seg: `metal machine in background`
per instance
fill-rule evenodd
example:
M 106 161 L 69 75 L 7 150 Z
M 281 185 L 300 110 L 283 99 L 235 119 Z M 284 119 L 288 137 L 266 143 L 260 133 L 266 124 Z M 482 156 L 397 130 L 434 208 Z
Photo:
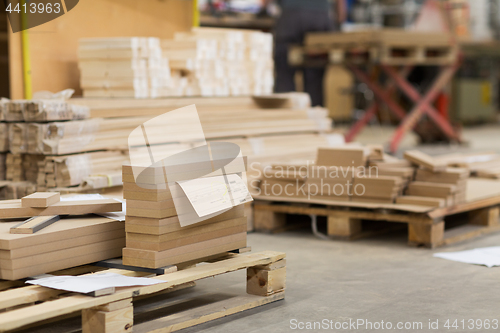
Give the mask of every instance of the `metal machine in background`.
M 498 108 L 498 64 L 500 60 L 500 43 L 495 43 L 479 44 L 475 43 L 468 46 L 463 44 L 464 55 L 465 59 L 452 84 L 452 92 L 450 118 L 459 122 L 472 124 L 495 121 L 497 116 Z

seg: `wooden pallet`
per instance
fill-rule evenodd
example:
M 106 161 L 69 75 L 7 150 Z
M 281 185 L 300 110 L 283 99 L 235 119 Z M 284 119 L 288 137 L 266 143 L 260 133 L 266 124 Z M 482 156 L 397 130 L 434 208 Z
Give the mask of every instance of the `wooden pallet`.
M 454 63 L 458 59 L 459 49 L 450 42 L 449 35 L 406 31 L 395 29 L 383 29 L 381 30 L 371 30 L 342 33 L 328 33 L 320 32 L 307 34 L 304 45 L 291 48 L 289 52 L 289 62 L 294 65 L 320 66 L 329 63 L 337 64 L 345 62 L 355 64 L 370 62 L 381 63 L 389 65 L 445 65 Z
M 429 66 L 450 65 L 455 62 L 458 57 L 458 48 L 454 46 L 435 46 L 415 45 L 411 46 L 399 45 L 363 45 L 352 44 L 343 46 L 336 45 L 324 46 L 295 46 L 290 48 L 288 57 L 290 65 L 297 66 L 324 66 L 328 64 L 337 64 L 348 63 L 352 64 L 377 63 L 396 66 L 399 65 L 425 65 Z
M 229 253 L 216 257 L 206 258 L 198 262 L 208 262 L 203 265 L 188 263 L 172 267 L 163 274 L 152 277 L 166 282 L 151 286 L 118 288 L 113 294 L 96 297 L 79 294 L 72 294 L 38 286 L 25 286 L 23 281 L 0 281 L 0 332 L 22 329 L 31 332 L 43 329 L 43 325 L 51 327 L 51 332 L 57 332 L 57 328 L 67 331 L 63 326 L 54 324 L 60 320 L 69 320 L 73 317 L 81 315 L 81 328 L 83 333 L 106 332 L 136 332 L 172 332 L 227 316 L 283 299 L 285 294 L 286 262 L 284 253 L 267 251 L 251 254 Z M 194 288 L 186 289 L 195 285 L 195 281 L 239 270 L 247 269 L 246 294 L 225 289 L 223 294 L 213 292 L 203 295 Z M 150 272 L 91 266 L 83 266 L 72 269 L 53 273 L 55 275 L 78 275 L 96 271 L 111 272 L 129 276 L 151 276 Z
M 287 223 L 287 215 L 296 215 L 323 216 L 327 218 L 327 235 L 332 238 L 351 240 L 369 236 L 385 230 L 393 230 L 393 228 L 375 229 L 366 227 L 366 223 L 371 224 L 382 221 L 408 224 L 408 245 L 423 246 L 433 248 L 458 242 L 477 237 L 484 234 L 500 231 L 499 216 L 499 198 L 497 197 L 473 203 L 467 203 L 453 207 L 436 209 L 421 212 L 399 211 L 388 208 L 364 208 L 360 205 L 353 207 L 308 203 L 302 203 L 282 201 L 270 201 L 258 200 L 254 202 L 254 227 L 255 231 L 274 232 L 283 230 Z M 467 223 L 456 226 L 455 218 L 460 214 L 468 214 Z

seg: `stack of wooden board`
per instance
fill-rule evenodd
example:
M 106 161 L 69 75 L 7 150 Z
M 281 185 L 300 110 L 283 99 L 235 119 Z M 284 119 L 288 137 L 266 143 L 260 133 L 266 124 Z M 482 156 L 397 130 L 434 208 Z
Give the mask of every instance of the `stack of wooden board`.
M 120 256 L 125 243 L 124 222 L 101 217 L 80 217 L 62 219 L 33 234 L 11 234 L 8 230 L 20 222 L 0 222 L 0 278 L 8 280 L 20 279 L 46 273 L 53 271 L 90 263 Z
M 306 190 L 305 186 L 307 171 L 307 166 L 300 165 L 272 164 L 274 165 L 264 167 L 262 171 L 262 179 L 257 189 L 252 183 L 250 189 L 250 190 L 258 195 L 273 196 L 284 196 L 284 195 L 292 197 L 306 197 L 308 193 Z
M 115 97 L 154 98 L 163 96 L 163 91 L 170 85 L 170 71 L 168 60 L 162 56 L 159 39 L 151 37 L 122 37 L 120 38 L 102 38 L 80 39 L 78 53 L 81 76 L 81 86 L 85 97 Z
M 141 267 L 157 268 L 189 261 L 221 253 L 246 247 L 246 239 L 247 221 L 243 205 L 237 206 L 221 214 L 204 221 L 182 227 L 174 205 L 173 197 L 185 195 L 178 185 L 178 191 L 171 192 L 165 181 L 162 168 L 151 167 L 143 171 L 141 185 L 136 183 L 133 170 L 130 165 L 123 165 L 123 175 L 124 197 L 127 202 L 126 222 L 125 222 L 127 245 L 123 250 L 123 264 Z M 147 188 L 142 181 L 147 182 Z
M 446 163 L 418 151 L 413 150 L 405 152 L 404 156 L 406 160 L 417 166 L 415 181 L 410 183 L 406 192 L 407 196 L 398 199 L 397 203 L 413 204 L 425 204 L 438 207 L 457 205 L 464 202 L 466 198 L 466 180 L 469 176 L 469 170 L 464 168 L 454 168 L 448 167 Z
M 105 182 L 106 187 L 121 185 L 121 165 L 129 158 L 120 151 L 110 152 L 98 152 L 60 156 L 46 156 L 43 160 L 38 163 L 37 185 L 39 190 L 43 191 L 49 188 L 59 188 L 80 185 L 90 177 L 96 182 L 96 177 Z
M 166 92 L 170 96 L 226 96 L 257 95 L 272 94 L 274 82 L 272 53 L 273 45 L 272 34 L 246 30 L 203 28 L 193 28 L 191 32 L 175 33 L 173 40 L 162 40 L 161 44 L 164 56 L 169 59 L 172 72 L 173 86 Z
M 402 195 L 404 189 L 405 183 L 402 177 L 394 176 L 370 176 L 366 177 L 358 177 L 354 178 L 352 201 L 357 202 L 393 203 L 398 196 Z
M 100 119 L 87 119 L 90 115 L 90 108 L 86 106 L 73 104 L 61 99 L 40 100 L 23 100 L 3 101 L 2 106 L 6 121 L 8 126 L 8 140 L 3 142 L 8 142 L 8 152 L 5 161 L 5 179 L 15 182 L 9 189 L 16 188 L 21 189 L 10 191 L 7 197 L 12 198 L 10 194 L 21 193 L 26 193 L 22 188 L 27 188 L 29 193 L 33 186 L 25 186 L 24 181 L 31 182 L 34 187 L 39 184 L 42 191 L 60 184 L 69 184 L 64 180 L 68 178 L 75 179 L 74 174 L 79 173 L 79 179 L 87 177 L 93 173 L 85 173 L 87 169 L 91 170 L 82 153 L 90 150 L 89 144 L 94 140 L 96 132 L 99 126 Z M 54 173 L 52 161 L 57 156 L 56 160 L 63 160 L 67 158 L 81 161 L 73 165 L 73 171 L 65 171 L 59 172 L 61 180 L 56 181 L 58 177 L 53 177 L 52 181 L 47 177 L 40 178 L 38 173 Z M 118 174 L 123 158 L 116 166 Z M 70 181 L 71 185 L 78 185 Z M 1 136 L 7 134 L 2 132 Z
M 96 119 L 67 121 L 44 123 L 11 123 L 9 129 L 9 146 L 11 153 L 20 154 L 26 153 L 31 154 L 60 155 L 76 153 L 88 150 L 92 150 L 92 148 L 87 146 L 94 141 L 97 130 L 99 126 L 100 120 Z

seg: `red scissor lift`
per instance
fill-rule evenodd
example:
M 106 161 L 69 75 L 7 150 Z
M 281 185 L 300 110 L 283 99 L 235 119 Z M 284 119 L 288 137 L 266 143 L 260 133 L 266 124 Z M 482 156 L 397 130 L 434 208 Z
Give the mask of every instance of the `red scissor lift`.
M 325 66 L 329 63 L 342 64 L 348 68 L 360 82 L 364 82 L 374 94 L 375 100 L 367 109 L 365 113 L 350 129 L 345 136 L 347 142 L 351 142 L 376 115 L 383 103 L 388 109 L 400 122 L 389 144 L 390 151 L 395 152 L 406 132 L 413 129 L 424 116 L 428 117 L 450 142 L 461 142 L 460 135 L 453 127 L 445 116 L 447 111 L 438 112 L 434 106 L 436 100 L 447 86 L 460 66 L 460 52 L 453 42 L 451 37 L 445 34 L 410 32 L 402 30 L 389 29 L 387 30 L 371 30 L 347 33 L 313 33 L 306 36 L 305 46 L 291 48 L 289 58 L 290 64 L 304 66 Z M 415 66 L 439 66 L 439 72 L 432 85 L 423 95 L 406 79 Z M 414 107 L 407 112 L 395 97 L 395 93 L 398 89 L 402 92 L 414 103 Z M 385 74 L 386 79 L 383 87 L 378 80 L 381 75 L 371 76 L 368 71 L 374 69 Z

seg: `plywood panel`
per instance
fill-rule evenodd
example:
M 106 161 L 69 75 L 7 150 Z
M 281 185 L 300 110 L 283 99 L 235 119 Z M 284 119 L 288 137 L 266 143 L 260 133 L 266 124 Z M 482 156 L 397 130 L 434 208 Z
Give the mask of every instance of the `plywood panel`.
M 79 71 L 77 65 L 77 48 L 79 39 L 85 37 L 150 36 L 164 38 L 172 38 L 175 31 L 187 31 L 191 27 L 192 11 L 192 1 L 178 0 L 86 0 L 80 2 L 73 10 L 54 20 L 29 30 L 30 53 L 32 72 L 33 91 L 47 90 L 56 92 L 67 88 L 75 88 L 77 96 L 82 94 L 79 86 Z M 11 98 L 23 98 L 21 56 L 19 34 L 10 33 Z

